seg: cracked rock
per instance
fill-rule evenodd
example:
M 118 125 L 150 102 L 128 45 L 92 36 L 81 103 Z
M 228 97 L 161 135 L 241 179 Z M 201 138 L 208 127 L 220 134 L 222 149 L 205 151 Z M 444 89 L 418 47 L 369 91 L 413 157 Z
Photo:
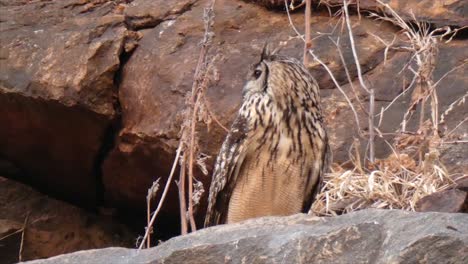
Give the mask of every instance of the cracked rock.
M 336 217 L 321 218 L 300 214 L 288 217 L 272 217 L 255 219 L 236 224 L 217 226 L 172 239 L 155 248 L 141 250 L 118 248 L 111 248 L 73 253 L 45 260 L 27 262 L 32 264 L 79 263 L 205 263 L 374 263 L 466 263 L 468 259 L 468 214 L 430 213 L 418 213 L 395 210 L 386 210 L 368 209 Z

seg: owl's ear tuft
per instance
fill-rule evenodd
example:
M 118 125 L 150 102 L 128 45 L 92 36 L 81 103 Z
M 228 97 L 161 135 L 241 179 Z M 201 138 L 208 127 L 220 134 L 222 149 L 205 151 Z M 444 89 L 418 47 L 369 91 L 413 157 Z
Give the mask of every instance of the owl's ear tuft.
M 266 41 L 262 50 L 261 57 L 261 61 L 266 60 L 270 60 L 272 55 L 274 54 L 271 51 L 271 45 L 267 42 Z
M 273 50 L 271 44 L 267 42 L 266 41 L 262 50 L 261 57 L 260 61 L 266 60 L 271 61 L 275 60 L 277 56 L 277 54 L 280 50 L 282 47 L 283 46 L 279 46 Z

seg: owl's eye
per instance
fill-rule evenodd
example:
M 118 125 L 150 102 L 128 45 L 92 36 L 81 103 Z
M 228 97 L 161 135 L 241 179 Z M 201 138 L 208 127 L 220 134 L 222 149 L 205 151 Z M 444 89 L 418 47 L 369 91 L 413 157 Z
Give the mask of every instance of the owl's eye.
M 256 69 L 258 70 L 255 70 L 253 74 L 256 79 L 257 79 L 261 76 L 262 72 L 263 71 Z

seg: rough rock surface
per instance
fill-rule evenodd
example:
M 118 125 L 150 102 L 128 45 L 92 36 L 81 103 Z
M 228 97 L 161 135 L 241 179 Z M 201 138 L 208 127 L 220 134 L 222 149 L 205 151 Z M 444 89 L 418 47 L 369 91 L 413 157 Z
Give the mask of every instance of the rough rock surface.
M 459 212 L 468 213 L 468 178 L 456 179 L 457 184 L 455 188 L 447 190 L 440 192 L 433 193 L 422 198 L 416 203 L 416 211 L 423 212 L 449 212 L 454 213 Z
M 77 0 L 53 1 L 0 1 L 0 14 L 1 19 L 0 34 L 0 106 L 0 159 L 8 161 L 20 170 L 22 179 L 41 186 L 43 190 L 82 204 L 92 205 L 96 203 L 98 185 L 97 176 L 101 149 L 107 137 L 107 133 L 116 117 L 114 76 L 120 65 L 119 57 L 123 51 L 128 33 L 124 25 L 124 16 L 113 13 L 114 4 L 110 1 L 96 1 L 88 3 Z
M 40 187 L 48 194 L 57 195 L 68 200 L 95 206 L 102 202 L 99 196 L 105 196 L 106 206 L 130 208 L 143 213 L 147 189 L 155 179 L 167 177 L 175 152 L 186 94 L 190 89 L 203 33 L 203 10 L 209 0 L 156 1 L 146 0 L 74 0 L 52 1 L 0 0 L 0 173 Z M 220 55 L 215 65 L 219 73 L 219 81 L 208 89 L 206 98 L 212 113 L 226 126 L 230 125 L 241 99 L 241 92 L 248 66 L 256 61 L 265 42 L 284 46 L 282 53 L 300 58 L 304 46 L 292 28 L 285 13 L 280 11 L 270 11 L 249 1 L 216 1 L 214 26 L 215 38 L 209 56 Z M 394 26 L 363 17 L 352 16 L 352 26 L 365 79 L 377 89 L 377 109 L 386 105 L 407 87 L 413 76 L 401 70 L 410 58 L 406 52 L 390 50 L 384 64 L 385 46 L 376 36 L 389 44 L 399 29 Z M 353 116 L 342 96 L 321 66 L 311 60 L 309 67 L 323 89 L 322 95 L 335 161 L 347 161 L 355 130 Z M 468 91 L 466 40 L 462 37 L 447 44 L 441 43 L 434 79 L 444 78 L 438 85 L 440 112 Z M 314 51 L 332 70 L 341 84 L 348 82 L 339 55 L 330 39 L 340 37 L 344 59 L 350 67 L 351 80 L 355 83 L 356 75 L 346 29 L 327 13 L 315 12 L 311 19 Z M 437 26 L 450 25 L 465 26 L 466 8 L 456 0 L 443 5 L 438 1 L 408 1 L 403 4 L 392 0 L 387 2 L 410 21 L 409 10 L 414 9 L 417 18 Z M 201 151 L 212 157 L 208 161 L 209 172 L 226 132 L 214 123 L 209 128 L 199 126 Z M 447 145 L 442 157 L 454 171 L 467 174 L 468 170 L 468 149 L 462 145 Z M 383 132 L 394 133 L 407 107 L 411 91 L 386 112 L 380 128 Z M 175 184 L 159 217 L 172 223 L 178 213 L 178 202 Z M 468 108 L 459 107 L 446 118 L 446 131 L 453 129 L 468 113 Z M 379 138 L 376 142 L 377 158 L 384 157 L 390 150 Z M 302 12 L 292 13 L 292 22 L 302 32 L 304 21 Z M 468 125 L 466 121 L 453 132 L 467 135 Z M 211 177 L 196 173 L 207 189 Z M 369 1 L 361 1 L 361 9 L 374 10 Z M 365 115 L 361 112 L 361 128 L 366 129 Z M 345 84 L 343 89 L 349 93 L 351 87 Z M 367 99 L 364 95 L 361 100 L 366 104 Z M 203 215 L 203 205 L 199 213 Z
M 416 206 L 416 210 L 422 212 L 434 211 L 437 212 L 447 212 L 451 213 L 462 212 L 464 208 L 465 202 L 468 198 L 468 193 L 464 191 L 456 189 L 448 190 L 431 194 L 422 198 L 417 202 Z
M 385 111 L 378 128 L 384 133 L 394 132 L 401 127 L 401 121 L 410 104 L 413 89 L 407 89 L 415 75 L 407 71 L 402 71 L 409 60 L 410 53 L 404 52 L 397 52 L 388 57 L 386 62 L 380 64 L 368 72 L 365 76 L 368 85 L 375 89 L 376 105 L 378 112 L 406 89 L 406 92 Z M 468 81 L 464 73 L 468 70 L 466 44 L 464 40 L 454 40 L 449 43 L 440 43 L 438 53 L 436 57 L 436 65 L 433 75 L 434 81 L 440 81 L 437 87 L 438 100 L 440 115 L 456 100 L 468 92 Z M 322 90 L 323 103 L 329 128 L 333 152 L 335 161 L 343 161 L 349 157 L 349 147 L 357 133 L 356 123 L 347 103 L 338 89 Z M 448 169 L 453 173 L 467 174 L 468 170 L 467 149 L 461 146 L 445 145 L 442 149 L 442 158 L 446 164 L 450 165 Z M 447 133 L 460 124 L 453 134 L 465 135 L 468 130 L 468 123 L 460 123 L 468 114 L 468 108 L 461 106 L 445 117 L 445 124 L 441 125 L 441 133 Z M 376 157 L 384 157 L 391 151 L 382 139 L 376 137 Z M 368 130 L 368 125 L 366 116 L 355 103 L 359 116 L 361 129 Z M 417 112 L 408 125 L 408 131 L 414 131 L 419 117 Z M 350 84 L 345 84 L 342 89 L 349 95 L 354 94 Z M 368 95 L 359 95 L 364 105 L 368 110 Z M 383 138 L 391 142 L 393 135 L 388 135 Z M 359 87 L 359 80 L 353 80 L 354 87 Z
M 27 260 L 50 257 L 79 250 L 116 246 L 130 247 L 134 245 L 135 236 L 124 226 L 113 222 L 111 218 L 106 216 L 100 216 L 60 201 L 55 200 L 37 192 L 31 188 L 19 183 L 0 177 L 0 239 L 0 263 L 14 263 L 18 261 L 21 241 L 23 239 L 22 260 Z M 24 239 L 22 230 L 25 226 Z
M 409 0 L 404 1 L 394 0 L 384 0 L 382 2 L 387 4 L 401 16 L 404 20 L 414 21 L 415 17 L 417 21 L 424 22 L 429 22 L 437 27 L 450 26 L 464 27 L 468 25 L 468 20 L 465 18 L 468 17 L 468 9 L 464 0 L 440 1 L 431 1 Z M 384 10 L 375 0 L 360 0 L 359 5 L 360 9 L 376 12 L 381 12 L 383 11 L 388 15 L 392 14 L 388 10 Z M 322 3 L 328 3 L 332 5 L 343 5 L 343 0 L 321 0 Z M 355 1 L 348 1 L 355 7 Z
M 466 263 L 468 259 L 468 214 L 428 213 L 414 213 L 395 210 L 383 210 L 369 209 L 337 217 L 325 218 L 314 217 L 301 214 L 288 217 L 273 217 L 256 219 L 237 224 L 213 227 L 184 236 L 174 238 L 157 247 L 140 251 L 134 249 L 112 248 L 79 252 L 42 260 L 27 262 L 33 264 L 76 263 L 229 263 L 422 263 Z

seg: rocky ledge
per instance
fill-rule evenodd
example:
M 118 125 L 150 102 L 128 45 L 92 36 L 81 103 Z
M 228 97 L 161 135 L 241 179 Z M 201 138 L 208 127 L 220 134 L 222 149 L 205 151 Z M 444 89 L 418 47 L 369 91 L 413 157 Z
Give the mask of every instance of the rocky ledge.
M 288 217 L 273 217 L 254 219 L 238 224 L 219 226 L 202 230 L 188 235 L 174 238 L 156 247 L 139 251 L 137 249 L 111 248 L 83 251 L 59 256 L 44 260 L 38 260 L 27 263 L 34 264 L 77 263 L 245 263 L 420 263 L 468 263 L 468 215 L 448 213 L 418 213 L 395 210 L 385 210 L 369 209 L 336 217 L 322 218 L 301 214 Z

